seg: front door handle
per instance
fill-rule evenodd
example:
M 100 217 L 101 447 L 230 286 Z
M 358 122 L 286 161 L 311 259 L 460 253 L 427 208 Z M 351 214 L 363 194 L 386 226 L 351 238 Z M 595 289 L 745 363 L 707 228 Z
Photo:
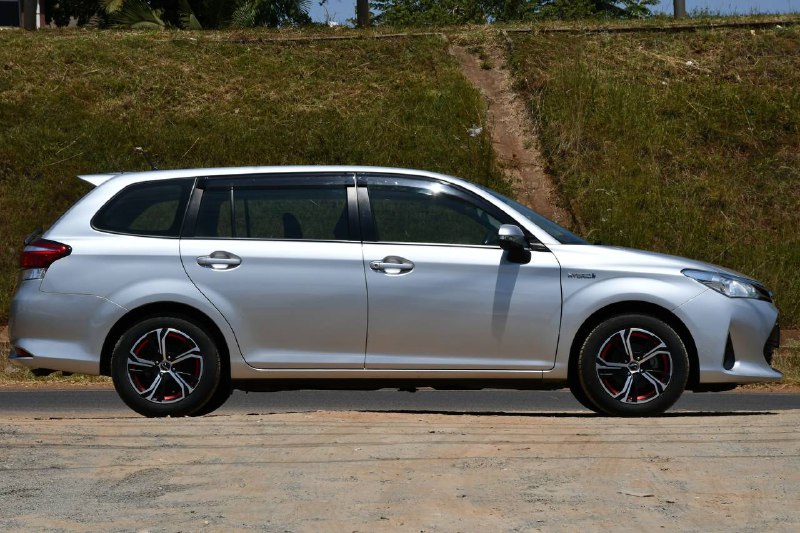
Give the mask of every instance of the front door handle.
M 216 270 L 222 270 L 231 269 L 239 266 L 242 262 L 241 258 L 231 253 L 224 251 L 213 251 L 210 255 L 197 257 L 196 261 L 198 265 Z
M 398 256 L 388 256 L 380 260 L 375 260 L 370 262 L 370 267 L 373 271 L 380 272 L 391 275 L 396 275 L 410 272 L 415 266 L 413 262 Z

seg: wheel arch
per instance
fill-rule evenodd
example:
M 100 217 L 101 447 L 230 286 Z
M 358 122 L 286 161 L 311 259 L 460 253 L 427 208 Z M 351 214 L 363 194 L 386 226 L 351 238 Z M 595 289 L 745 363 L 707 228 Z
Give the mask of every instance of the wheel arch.
M 213 320 L 201 311 L 189 305 L 176 302 L 164 301 L 145 304 L 129 311 L 118 320 L 110 330 L 104 341 L 101 353 L 100 364 L 100 375 L 111 376 L 111 356 L 117 342 L 127 329 L 136 323 L 153 316 L 172 316 L 188 319 L 196 323 L 209 333 L 220 352 L 221 367 L 221 378 L 230 381 L 231 375 L 230 351 L 224 336 L 222 332 Z
M 624 301 L 608 305 L 596 311 L 584 321 L 573 338 L 570 348 L 568 368 L 568 380 L 572 384 L 574 379 L 578 379 L 577 368 L 579 352 L 584 341 L 591 331 L 602 322 L 612 317 L 624 314 L 635 313 L 652 316 L 661 320 L 673 328 L 680 337 L 686 347 L 689 358 L 689 377 L 687 382 L 686 389 L 693 389 L 699 383 L 699 360 L 696 346 L 693 338 L 688 328 L 677 316 L 662 306 L 653 303 L 640 301 Z

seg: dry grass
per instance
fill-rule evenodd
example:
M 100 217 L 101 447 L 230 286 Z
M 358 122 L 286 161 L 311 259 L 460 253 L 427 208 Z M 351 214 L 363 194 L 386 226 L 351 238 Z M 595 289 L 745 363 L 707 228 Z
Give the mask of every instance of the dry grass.
M 16 261 L 24 236 L 38 227 L 46 227 L 88 189 L 73 176 L 84 173 L 145 169 L 147 164 L 131 150 L 140 145 L 152 152 L 161 168 L 287 164 L 374 164 L 428 169 L 454 174 L 508 191 L 495 162 L 489 132 L 473 138 L 466 131 L 473 125 L 484 125 L 485 110 L 479 94 L 465 81 L 441 37 L 278 43 L 262 42 L 263 38 L 297 35 L 292 32 L 180 32 L 51 31 L 38 33 L 0 32 L 0 230 L 0 323 L 5 322 L 16 273 Z
M 762 280 L 774 289 L 784 325 L 800 325 L 800 278 L 796 274 L 800 256 L 800 31 L 792 27 L 766 30 L 713 30 L 671 34 L 520 35 L 513 37 L 512 60 L 520 91 L 528 97 L 540 131 L 542 148 L 554 175 L 559 176 L 564 192 L 589 230 L 587 237 L 604 243 L 650 249 L 722 264 Z
M 773 366 L 777 369 L 784 373 L 784 380 L 779 384 L 772 387 L 773 389 L 790 388 L 797 390 L 800 386 L 800 341 L 789 341 L 785 347 L 783 347 L 776 352 L 773 361 Z

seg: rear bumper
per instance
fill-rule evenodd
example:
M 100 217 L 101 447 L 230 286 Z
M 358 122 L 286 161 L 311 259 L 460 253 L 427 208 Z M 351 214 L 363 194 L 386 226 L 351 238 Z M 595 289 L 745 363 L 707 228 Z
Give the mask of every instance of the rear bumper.
M 100 373 L 100 357 L 104 340 L 111 326 L 125 313 L 125 309 L 101 297 L 77 294 L 44 293 L 39 290 L 40 282 L 36 280 L 21 282 L 12 302 L 9 326 L 11 349 L 9 360 L 13 364 L 33 369 L 39 368 L 96 375 Z

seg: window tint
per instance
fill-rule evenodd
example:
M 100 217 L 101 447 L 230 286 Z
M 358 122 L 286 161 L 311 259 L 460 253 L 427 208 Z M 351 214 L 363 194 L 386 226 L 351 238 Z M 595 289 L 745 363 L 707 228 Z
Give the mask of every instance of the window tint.
M 588 244 L 588 242 L 529 208 L 490 189 L 477 185 L 487 192 L 491 194 L 496 198 L 510 206 L 557 240 L 562 244 L 579 244 L 583 245 Z
M 478 206 L 458 196 L 448 193 L 446 188 L 438 183 L 430 186 L 368 185 L 371 207 L 375 228 L 376 240 L 387 242 L 404 242 L 473 245 L 497 245 L 497 232 L 502 222 Z
M 231 210 L 231 190 L 210 189 L 204 192 L 199 210 L 195 233 L 196 237 L 232 237 L 237 238 L 307 240 L 349 240 L 350 236 L 346 187 L 300 187 L 296 188 L 233 188 L 233 210 Z
M 194 180 L 177 180 L 148 182 L 129 186 L 107 203 L 92 220 L 92 224 L 95 229 L 128 234 L 148 236 L 164 236 L 175 237 L 179 236 L 182 221 L 189 194 Z
M 233 237 L 232 226 L 231 199 L 231 189 L 208 189 L 204 191 L 198 213 L 197 218 L 194 235 L 197 237 L 208 237 L 229 238 Z

